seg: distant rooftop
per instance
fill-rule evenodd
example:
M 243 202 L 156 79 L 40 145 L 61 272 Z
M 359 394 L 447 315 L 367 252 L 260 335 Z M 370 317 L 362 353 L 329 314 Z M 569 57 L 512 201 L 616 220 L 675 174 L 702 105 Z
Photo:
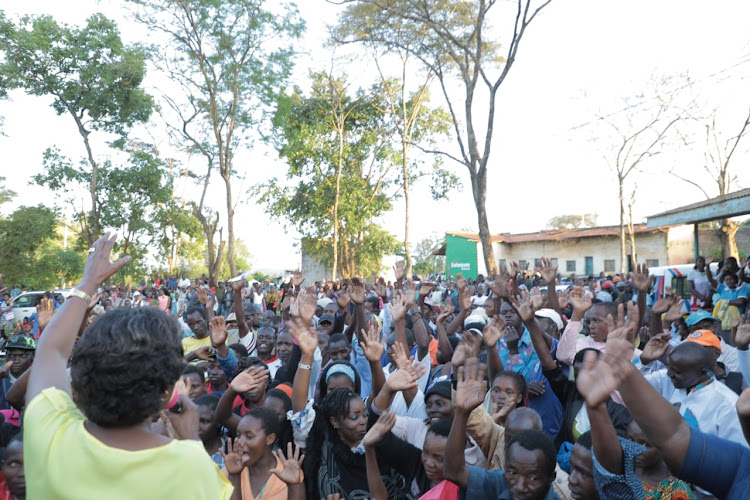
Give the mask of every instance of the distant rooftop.
M 692 224 L 750 214 L 750 188 L 705 200 L 647 217 L 647 226 L 652 227 L 680 224 Z
M 495 242 L 511 244 L 538 241 L 559 241 L 573 239 L 596 237 L 619 237 L 619 225 L 614 226 L 603 226 L 588 228 L 564 230 L 548 230 L 529 233 L 512 234 L 508 233 L 502 233 L 491 236 L 491 242 Z M 458 231 L 449 231 L 445 234 L 466 238 L 473 241 L 480 241 L 478 233 Z M 664 230 L 666 228 L 650 228 L 645 224 L 637 224 L 633 226 L 636 234 L 650 233 L 657 232 Z

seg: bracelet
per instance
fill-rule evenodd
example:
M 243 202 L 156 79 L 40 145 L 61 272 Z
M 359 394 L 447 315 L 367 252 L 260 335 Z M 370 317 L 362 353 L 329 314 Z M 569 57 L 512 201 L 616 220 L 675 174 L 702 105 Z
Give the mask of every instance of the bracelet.
M 88 305 L 91 302 L 92 298 L 90 295 L 76 288 L 72 288 L 68 293 L 68 298 L 73 297 L 77 297 L 84 300 Z
M 298 365 L 298 369 L 309 370 L 313 369 L 312 368 L 312 366 L 308 364 L 304 364 L 300 363 Z

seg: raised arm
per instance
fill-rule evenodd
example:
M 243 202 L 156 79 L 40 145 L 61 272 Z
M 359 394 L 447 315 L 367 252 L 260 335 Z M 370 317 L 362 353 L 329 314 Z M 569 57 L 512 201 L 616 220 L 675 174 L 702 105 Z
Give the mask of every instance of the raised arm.
M 563 314 L 560 306 L 556 289 L 557 266 L 552 266 L 550 259 L 542 257 L 540 260 L 541 267 L 540 265 L 539 271 L 547 286 L 547 293 L 549 306 L 558 313 L 562 318 Z
M 367 360 L 368 360 L 372 377 L 372 385 L 371 398 L 376 397 L 381 390 L 386 381 L 381 362 L 385 348 L 384 344 L 385 338 L 381 338 L 381 331 L 378 327 L 376 322 L 372 320 L 366 332 L 363 328 L 360 333 L 360 345 Z
M 644 263 L 636 265 L 636 273 L 631 272 L 630 276 L 633 282 L 634 287 L 638 290 L 638 299 L 639 315 L 638 326 L 643 325 L 643 321 L 645 316 L 647 305 L 647 296 L 648 292 L 651 287 L 652 278 L 649 275 L 648 265 Z
M 453 308 L 449 301 L 442 308 L 436 322 L 438 339 L 438 347 L 443 356 L 443 360 L 438 360 L 438 363 L 446 362 L 451 359 L 453 353 L 453 349 L 447 336 L 445 328 L 445 322 L 448 316 L 453 313 Z
M 216 422 L 222 425 L 234 433 L 240 420 L 239 416 L 233 413 L 233 404 L 236 396 L 256 389 L 267 383 L 269 376 L 269 371 L 263 366 L 252 366 L 239 374 L 232 380 L 227 390 L 222 396 L 215 411 L 214 417 Z
M 590 405 L 595 406 L 606 400 L 613 391 L 618 390 L 631 414 L 648 437 L 653 446 L 657 447 L 673 474 L 678 474 L 682 468 L 690 441 L 690 427 L 674 406 L 660 395 L 634 366 L 631 361 L 633 349 L 632 343 L 624 338 L 608 339 L 606 353 L 600 356 L 597 361 L 595 353 L 587 353 L 582 369 L 578 377 L 578 388 Z
M 510 298 L 510 302 L 521 318 L 529 331 L 532 341 L 534 349 L 539 359 L 544 370 L 553 370 L 557 368 L 557 364 L 553 358 L 549 346 L 544 337 L 544 334 L 539 323 L 536 319 L 534 310 L 531 299 L 528 292 L 525 291 L 520 295 Z
M 466 427 L 469 416 L 473 410 L 484 402 L 487 390 L 487 385 L 479 363 L 476 358 L 469 358 L 464 362 L 464 366 L 459 368 L 456 373 L 458 381 L 455 396 L 456 410 L 446 447 L 443 467 L 444 477 L 458 485 L 462 490 L 468 487 L 469 473 L 465 460 Z
M 368 431 L 364 437 L 363 442 L 365 449 L 366 468 L 367 478 L 370 495 L 371 500 L 388 500 L 388 494 L 382 479 L 378 464 L 375 446 L 382 441 L 386 434 L 390 433 L 396 422 L 396 417 L 395 413 L 383 412 L 380 416 L 377 421 Z
M 244 280 L 240 280 L 231 283 L 233 291 L 233 312 L 235 313 L 238 330 L 238 337 L 243 338 L 250 332 L 245 319 L 245 314 L 242 302 L 242 292 L 245 288 L 246 284 Z
M 67 371 L 67 362 L 70 357 L 79 327 L 86 313 L 91 297 L 96 295 L 97 288 L 132 259 L 128 255 L 114 262 L 110 261 L 111 252 L 116 240 L 116 235 L 105 234 L 93 244 L 86 263 L 82 280 L 74 289 L 88 295 L 88 300 L 71 294 L 53 316 L 37 348 L 34 362 L 31 367 L 25 401 L 29 402 L 44 389 L 54 387 L 70 393 Z
M 497 345 L 501 336 L 506 330 L 506 324 L 503 318 L 499 314 L 494 317 L 492 322 L 485 327 L 483 331 L 483 336 L 487 353 L 487 364 L 489 372 L 489 377 L 492 381 L 495 375 L 504 370 L 504 366 L 498 352 Z

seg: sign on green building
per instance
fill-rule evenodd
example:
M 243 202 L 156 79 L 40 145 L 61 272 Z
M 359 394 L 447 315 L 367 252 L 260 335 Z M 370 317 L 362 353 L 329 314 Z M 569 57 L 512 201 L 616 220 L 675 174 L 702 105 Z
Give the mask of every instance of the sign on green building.
M 460 272 L 466 279 L 476 279 L 478 274 L 477 259 L 477 242 L 468 239 L 464 237 L 446 234 L 446 266 L 448 278 L 454 278 Z

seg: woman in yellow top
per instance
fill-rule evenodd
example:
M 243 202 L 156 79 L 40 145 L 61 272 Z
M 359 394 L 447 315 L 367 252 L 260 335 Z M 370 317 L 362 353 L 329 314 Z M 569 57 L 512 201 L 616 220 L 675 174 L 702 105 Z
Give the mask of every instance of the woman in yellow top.
M 234 487 L 233 500 L 305 500 L 305 490 L 303 483 L 304 476 L 301 467 L 304 457 L 299 457 L 299 447 L 293 454 L 291 442 L 288 446 L 287 457 L 280 450 L 274 455 L 273 447 L 279 433 L 280 427 L 277 414 L 268 408 L 257 407 L 251 410 L 239 421 L 237 428 L 237 436 L 232 447 L 230 440 L 230 451 L 227 455 L 222 452 L 225 462 L 225 471 Z
M 116 239 L 107 233 L 91 247 L 82 280 L 53 316 L 37 349 L 35 362 L 30 369 L 26 398 L 24 453 L 26 474 L 36 479 L 27 483 L 27 498 L 44 500 L 98 498 L 113 500 L 143 498 L 176 499 L 230 499 L 233 489 L 205 451 L 199 438 L 199 412 L 188 396 L 180 395 L 176 406 L 181 412 L 165 411 L 178 438 L 173 440 L 151 430 L 152 417 L 173 400 L 174 388 L 184 368 L 180 328 L 175 319 L 155 308 L 118 308 L 100 316 L 88 327 L 77 344 L 71 362 L 69 379 L 66 369 L 76 336 L 99 286 L 129 261 L 129 256 L 112 263 L 109 256 Z

